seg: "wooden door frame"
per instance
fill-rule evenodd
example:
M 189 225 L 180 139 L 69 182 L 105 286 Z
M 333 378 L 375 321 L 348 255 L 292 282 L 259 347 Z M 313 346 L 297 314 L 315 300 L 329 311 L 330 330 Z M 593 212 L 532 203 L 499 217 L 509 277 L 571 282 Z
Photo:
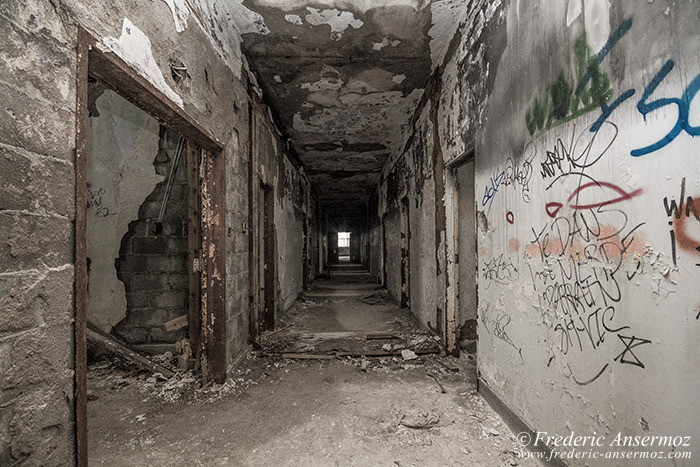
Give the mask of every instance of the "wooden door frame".
M 410 204 L 408 194 L 400 200 L 399 213 L 399 219 L 401 242 L 401 308 L 410 307 L 410 292 L 411 290 L 410 277 Z
M 311 267 L 310 260 L 310 237 L 309 218 L 307 214 L 304 213 L 302 223 L 303 234 L 302 269 L 303 276 L 302 281 L 302 290 L 308 290 L 310 283 L 310 271 Z
M 457 169 L 474 158 L 474 147 L 470 144 L 465 152 L 445 165 L 445 175 L 444 179 L 445 187 L 446 241 L 446 273 L 447 271 L 445 326 L 444 330 L 445 336 L 445 348 L 448 354 L 459 357 L 460 349 L 460 339 L 459 292 L 459 270 L 458 259 L 459 243 L 459 225 L 458 202 L 459 196 L 457 178 Z
M 207 152 L 204 180 L 207 184 L 206 201 L 210 221 L 203 223 L 202 236 L 206 239 L 203 250 L 209 253 L 204 259 L 203 271 L 210 271 L 202 280 L 205 290 L 202 300 L 202 314 L 201 349 L 207 363 L 206 378 L 222 383 L 226 380 L 225 236 L 225 159 L 223 155 L 224 144 L 114 53 L 96 45 L 100 42 L 80 25 L 77 32 L 75 177 L 75 213 L 74 234 L 75 238 L 74 289 L 75 304 L 74 333 L 75 371 L 74 384 L 75 438 L 75 461 L 78 466 L 87 466 L 87 353 L 86 348 L 88 271 L 87 266 L 87 141 L 88 119 L 88 81 L 90 77 L 98 79 L 171 130 L 178 133 Z

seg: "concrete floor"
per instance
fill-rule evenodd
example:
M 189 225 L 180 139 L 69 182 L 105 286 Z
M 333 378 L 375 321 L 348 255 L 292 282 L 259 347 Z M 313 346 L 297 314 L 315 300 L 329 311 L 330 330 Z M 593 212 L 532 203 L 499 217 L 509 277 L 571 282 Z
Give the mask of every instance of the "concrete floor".
M 474 355 L 455 359 L 433 354 L 406 361 L 402 356 L 362 358 L 339 357 L 316 360 L 282 359 L 280 352 L 315 355 L 344 351 L 396 350 L 437 348 L 434 338 L 416 328 L 407 310 L 400 310 L 386 299 L 386 292 L 369 282 L 367 273 L 354 266 L 335 267 L 329 279 L 317 281 L 280 322 L 279 331 L 261 338 L 262 349 L 253 353 L 224 385 L 199 388 L 193 375 L 180 374 L 175 381 L 161 382 L 116 360 L 93 364 L 89 373 L 89 452 L 91 465 L 146 465 L 150 466 L 195 465 L 380 465 L 384 466 L 433 465 L 540 465 L 536 460 L 520 458 L 520 450 L 511 431 L 476 392 Z M 398 339 L 368 340 L 366 334 L 379 331 L 395 334 Z

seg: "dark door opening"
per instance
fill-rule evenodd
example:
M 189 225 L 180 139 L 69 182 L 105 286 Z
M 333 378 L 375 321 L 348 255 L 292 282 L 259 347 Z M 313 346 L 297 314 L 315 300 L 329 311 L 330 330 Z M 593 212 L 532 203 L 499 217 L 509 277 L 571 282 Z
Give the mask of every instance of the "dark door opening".
M 401 307 L 404 308 L 410 307 L 410 230 L 409 203 L 407 195 L 401 200 L 400 223 L 400 237 L 401 259 Z
M 260 289 L 260 302 L 262 306 L 260 319 L 261 331 L 270 330 L 274 330 L 275 320 L 275 272 L 276 268 L 275 247 L 274 210 L 274 196 L 272 187 L 261 183 L 259 200 L 261 200 L 259 215 L 260 251 L 259 259 Z

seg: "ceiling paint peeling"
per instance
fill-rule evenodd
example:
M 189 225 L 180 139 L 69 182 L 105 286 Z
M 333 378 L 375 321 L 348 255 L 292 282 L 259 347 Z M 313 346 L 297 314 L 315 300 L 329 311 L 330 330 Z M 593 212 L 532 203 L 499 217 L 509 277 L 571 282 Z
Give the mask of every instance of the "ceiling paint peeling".
M 247 22 L 256 17 L 258 27 L 237 26 L 242 38 L 242 49 L 261 87 L 266 90 L 266 99 L 275 112 L 277 122 L 292 149 L 302 162 L 327 212 L 342 212 L 366 205 L 370 195 L 376 189 L 382 167 L 392 154 L 400 152 L 411 120 L 434 66 L 441 62 L 460 22 L 466 21 L 467 9 L 474 8 L 475 0 L 246 0 L 228 0 L 247 10 Z
M 287 0 L 283 1 L 277 0 L 256 0 L 255 3 L 262 6 L 270 8 L 276 8 L 285 11 L 292 11 L 305 8 L 310 4 L 317 6 L 336 8 L 344 10 L 352 10 L 364 13 L 373 8 L 379 8 L 403 6 L 408 6 L 417 11 L 426 7 L 431 2 L 428 0 L 318 0 L 311 2 L 308 0 Z
M 401 42 L 401 40 L 393 40 L 391 41 L 386 37 L 385 36 L 381 42 L 373 43 L 373 50 L 379 51 L 380 50 L 385 47 L 390 45 L 393 47 L 397 47 Z
M 315 26 L 326 24 L 331 27 L 331 38 L 336 41 L 340 40 L 345 30 L 351 26 L 356 29 L 362 27 L 364 22 L 354 17 L 353 13 L 346 11 L 341 11 L 337 9 L 326 9 L 322 11 L 312 7 L 306 7 L 310 13 L 306 15 L 306 21 Z
M 285 20 L 293 24 L 299 25 L 303 25 L 303 21 L 301 17 L 299 15 L 289 14 L 284 16 Z

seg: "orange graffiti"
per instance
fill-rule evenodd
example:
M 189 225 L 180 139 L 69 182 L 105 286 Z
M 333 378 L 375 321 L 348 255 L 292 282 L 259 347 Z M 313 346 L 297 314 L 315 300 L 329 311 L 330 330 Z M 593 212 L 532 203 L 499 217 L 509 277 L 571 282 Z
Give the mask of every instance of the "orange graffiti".
M 687 203 L 687 207 L 685 211 L 680 214 L 680 216 L 673 219 L 673 226 L 675 233 L 675 240 L 677 245 L 684 250 L 700 255 L 700 240 L 693 238 L 688 234 L 687 229 L 688 227 L 686 221 L 691 218 L 693 218 L 700 223 L 700 217 L 695 211 L 695 205 L 700 203 L 700 197 L 690 198 L 689 196 L 689 202 L 692 198 L 692 203 Z M 691 211 L 695 215 L 691 216 Z

